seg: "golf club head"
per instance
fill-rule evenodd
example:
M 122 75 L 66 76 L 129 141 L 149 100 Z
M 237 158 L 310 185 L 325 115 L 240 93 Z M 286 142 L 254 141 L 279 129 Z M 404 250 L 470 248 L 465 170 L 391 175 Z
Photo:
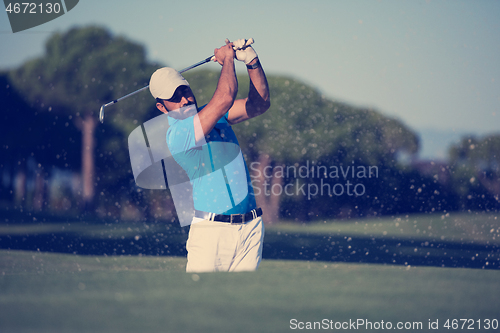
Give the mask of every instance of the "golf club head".
M 104 113 L 104 109 L 105 105 L 102 105 L 100 109 L 99 118 L 100 122 L 103 123 Z

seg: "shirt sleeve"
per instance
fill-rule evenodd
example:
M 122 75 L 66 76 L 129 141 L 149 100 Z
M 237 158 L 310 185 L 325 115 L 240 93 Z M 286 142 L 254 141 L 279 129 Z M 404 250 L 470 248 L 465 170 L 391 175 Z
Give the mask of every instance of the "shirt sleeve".
M 174 126 L 170 126 L 167 132 L 167 144 L 171 153 L 173 154 L 182 153 L 187 151 L 196 147 L 194 127 L 194 115 L 185 119 L 177 121 Z

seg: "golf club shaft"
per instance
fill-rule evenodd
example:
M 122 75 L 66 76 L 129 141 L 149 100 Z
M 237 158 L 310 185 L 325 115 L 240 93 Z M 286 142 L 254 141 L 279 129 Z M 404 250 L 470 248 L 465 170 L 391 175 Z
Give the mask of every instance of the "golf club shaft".
M 104 108 L 108 106 L 112 105 L 120 101 L 146 89 L 150 86 L 148 85 L 140 89 L 113 101 L 110 102 L 101 106 L 100 111 L 99 118 L 101 123 L 103 123 L 104 113 Z M 183 69 L 178 72 L 182 73 L 206 63 L 211 61 L 215 59 L 215 55 L 213 55 L 197 63 Z M 254 38 L 249 38 L 251 39 L 245 40 L 245 44 L 237 48 L 234 45 L 233 47 L 235 50 L 239 50 L 244 49 L 254 43 Z
M 182 73 L 206 63 L 212 61 L 214 59 L 214 55 L 211 56 L 197 63 L 183 69 L 178 72 L 181 73 Z
M 104 113 L 104 108 L 108 106 L 112 105 L 122 100 L 138 93 L 150 87 L 148 85 L 146 86 L 126 95 L 108 103 L 101 106 L 99 117 L 101 123 L 103 123 Z M 178 72 L 182 73 L 194 68 L 211 61 L 212 61 L 214 57 L 213 55 L 197 63 L 183 69 Z

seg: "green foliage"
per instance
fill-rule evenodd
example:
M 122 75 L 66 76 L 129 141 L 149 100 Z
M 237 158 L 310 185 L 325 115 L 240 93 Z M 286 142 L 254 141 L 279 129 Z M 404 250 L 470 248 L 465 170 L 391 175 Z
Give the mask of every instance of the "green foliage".
M 33 104 L 44 110 L 51 110 L 76 117 L 87 114 L 97 117 L 101 105 L 123 96 L 148 84 L 150 76 L 156 67 L 147 62 L 144 46 L 131 42 L 122 36 L 114 36 L 105 29 L 98 27 L 86 27 L 84 28 L 74 28 L 63 34 L 59 33 L 54 34 L 47 42 L 45 48 L 45 54 L 41 57 L 30 61 L 11 73 L 11 78 L 17 89 Z M 152 100 L 139 97 L 130 99 L 117 110 L 109 111 L 120 112 L 127 112 L 127 118 L 119 117 L 112 118 L 115 125 L 125 131 L 130 131 L 135 127 L 132 121 L 138 119 L 151 108 Z
M 79 150 L 81 146 L 80 134 L 67 122 L 67 118 L 59 117 L 49 112 L 39 112 L 31 107 L 12 85 L 7 73 L 0 73 L 0 97 L 1 113 L 0 131 L 2 135 L 2 142 L 1 149 L 5 152 L 0 155 L 0 165 L 4 167 L 10 164 L 12 173 L 26 163 L 27 159 L 33 159 L 45 167 L 52 166 L 63 168 L 74 167 L 72 162 L 80 157 Z
M 478 138 L 473 136 L 465 137 L 458 143 L 450 148 L 449 154 L 450 156 L 450 162 L 454 164 L 471 165 L 476 165 L 483 169 L 499 169 L 500 161 L 500 134 L 494 134 L 482 138 Z
M 452 146 L 449 151 L 452 186 L 457 193 L 461 196 L 461 208 L 466 209 L 491 209 L 499 206 L 500 199 L 500 134 L 493 134 L 482 138 L 478 138 L 474 136 L 465 137 L 458 143 Z
M 114 36 L 107 29 L 92 26 L 80 28 L 74 28 L 64 33 L 57 33 L 50 37 L 45 46 L 45 54 L 39 58 L 29 61 L 19 68 L 10 72 L 9 77 L 15 91 L 33 108 L 33 112 L 52 118 L 52 122 L 39 124 L 47 133 L 39 139 L 43 146 L 57 135 L 62 137 L 58 140 L 59 146 L 69 146 L 72 137 L 90 137 L 90 146 L 95 146 L 95 161 L 86 160 L 91 164 L 95 162 L 96 176 L 94 180 L 91 172 L 82 172 L 83 176 L 90 175 L 82 181 L 97 186 L 95 193 L 111 205 L 119 204 L 123 197 L 130 196 L 129 191 L 134 188 L 130 185 L 131 173 L 127 145 L 127 135 L 151 115 L 155 103 L 148 92 L 142 93 L 128 99 L 124 102 L 106 108 L 105 123 L 97 125 L 99 110 L 102 105 L 134 91 L 148 84 L 150 76 L 157 67 L 147 61 L 144 47 L 121 36 Z M 81 146 L 77 147 L 73 144 L 72 151 L 80 150 L 80 154 L 72 154 L 70 159 L 61 165 L 55 161 L 65 154 L 52 152 L 43 162 L 67 169 L 78 170 L 82 164 Z M 62 125 L 66 131 L 60 130 Z

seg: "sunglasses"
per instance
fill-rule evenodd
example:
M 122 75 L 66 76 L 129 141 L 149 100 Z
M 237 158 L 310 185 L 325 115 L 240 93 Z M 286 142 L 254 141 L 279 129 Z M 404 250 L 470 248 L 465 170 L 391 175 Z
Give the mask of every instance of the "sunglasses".
M 167 99 L 168 102 L 177 103 L 178 103 L 181 101 L 182 97 L 185 97 L 186 99 L 192 96 L 193 96 L 191 89 L 187 86 L 183 85 L 181 86 L 179 86 L 175 91 L 173 95 L 170 99 Z

